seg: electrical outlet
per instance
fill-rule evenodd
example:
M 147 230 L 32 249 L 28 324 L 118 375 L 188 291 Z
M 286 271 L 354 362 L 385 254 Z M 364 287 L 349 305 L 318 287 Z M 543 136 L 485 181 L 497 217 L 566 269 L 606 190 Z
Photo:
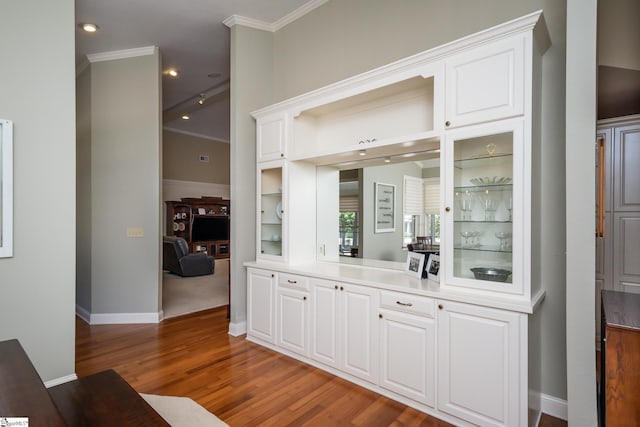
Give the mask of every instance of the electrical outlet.
M 144 229 L 141 227 L 128 227 L 126 231 L 127 237 L 130 238 L 139 238 L 144 237 Z

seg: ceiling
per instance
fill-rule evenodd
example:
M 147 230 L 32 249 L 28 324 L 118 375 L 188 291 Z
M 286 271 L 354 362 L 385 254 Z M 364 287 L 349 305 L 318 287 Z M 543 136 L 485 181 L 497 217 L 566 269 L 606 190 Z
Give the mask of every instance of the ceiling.
M 98 31 L 92 34 L 86 33 L 76 26 L 76 64 L 81 64 L 87 55 L 152 46 L 157 46 L 161 52 L 163 72 L 173 67 L 179 71 L 178 78 L 172 78 L 163 73 L 162 84 L 164 127 L 218 140 L 229 141 L 229 96 L 228 85 L 230 61 L 229 28 L 222 23 L 225 19 L 234 15 L 247 18 L 269 26 L 297 13 L 308 7 L 309 0 L 191 0 L 187 1 L 151 0 L 75 0 L 76 24 L 93 23 L 98 25 Z M 205 94 L 207 99 L 201 106 L 196 103 L 201 94 Z M 185 121 L 179 117 L 188 112 L 190 119 Z

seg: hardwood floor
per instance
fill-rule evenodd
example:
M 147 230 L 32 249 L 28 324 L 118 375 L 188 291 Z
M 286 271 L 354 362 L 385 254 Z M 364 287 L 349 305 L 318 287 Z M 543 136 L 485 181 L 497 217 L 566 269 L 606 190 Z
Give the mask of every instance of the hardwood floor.
M 166 395 L 188 396 L 233 427 L 242 426 L 320 425 L 325 426 L 353 425 L 374 426 L 450 426 L 444 422 L 288 357 L 246 341 L 243 336 L 236 338 L 229 335 L 225 306 L 163 321 L 159 324 L 131 325 L 89 325 L 76 317 L 76 374 L 82 377 L 107 369 L 115 369 L 137 392 Z M 540 425 L 546 427 L 567 426 L 566 422 L 545 415 Z

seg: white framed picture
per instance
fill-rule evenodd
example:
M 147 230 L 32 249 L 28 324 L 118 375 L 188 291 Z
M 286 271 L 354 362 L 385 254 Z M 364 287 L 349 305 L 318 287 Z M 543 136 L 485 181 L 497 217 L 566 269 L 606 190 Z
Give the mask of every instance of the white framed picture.
M 440 260 L 439 255 L 434 254 L 430 254 L 427 264 L 426 268 L 427 274 L 427 278 L 434 281 L 439 282 Z
M 425 254 L 418 253 L 409 251 L 407 254 L 407 258 L 405 268 L 405 272 L 411 276 L 417 278 L 421 279 L 425 261 Z
M 395 231 L 395 185 L 376 182 L 375 187 L 374 201 L 375 225 L 374 233 L 387 233 Z

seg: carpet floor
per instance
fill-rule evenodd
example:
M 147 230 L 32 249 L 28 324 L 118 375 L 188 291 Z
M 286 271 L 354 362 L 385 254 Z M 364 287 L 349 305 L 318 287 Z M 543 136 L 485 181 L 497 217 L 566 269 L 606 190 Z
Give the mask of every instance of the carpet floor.
M 221 306 L 228 304 L 229 293 L 228 289 L 229 271 L 229 263 L 228 259 L 215 260 L 215 267 L 213 275 L 184 278 L 167 272 L 163 272 L 163 295 L 162 293 L 164 318 L 169 318 Z
M 181 397 L 154 395 L 140 393 L 141 397 L 152 407 L 173 427 L 223 427 L 228 425 L 191 399 L 186 397 Z

